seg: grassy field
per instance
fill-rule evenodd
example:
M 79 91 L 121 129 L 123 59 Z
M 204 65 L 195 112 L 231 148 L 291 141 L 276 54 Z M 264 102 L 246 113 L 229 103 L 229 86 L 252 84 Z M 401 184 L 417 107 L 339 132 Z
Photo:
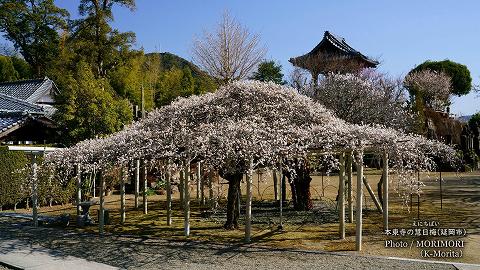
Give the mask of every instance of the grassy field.
M 338 221 L 335 198 L 337 194 L 338 176 L 324 176 L 322 182 L 322 176 L 314 176 L 312 183 L 312 196 L 315 202 L 314 211 L 295 213 L 288 205 L 285 210 L 285 224 L 283 230 L 278 229 L 278 211 L 273 202 L 273 183 L 271 174 L 254 175 L 254 191 L 252 240 L 257 245 L 291 248 L 349 252 L 355 249 L 355 223 L 347 223 L 345 240 L 338 240 Z M 461 238 L 466 242 L 463 257 L 459 259 L 440 259 L 461 262 L 480 263 L 480 196 L 480 172 L 471 173 L 443 173 L 443 208 L 440 207 L 440 191 L 437 173 L 421 174 L 421 178 L 424 183 L 423 192 L 419 199 L 420 207 L 415 196 L 411 208 L 402 201 L 394 189 L 396 178 L 392 177 L 390 200 L 390 228 L 411 228 L 418 215 L 422 221 L 439 221 L 439 228 L 467 228 L 467 235 Z M 183 240 L 183 213 L 179 204 L 178 192 L 174 194 L 173 213 L 173 222 L 171 226 L 166 226 L 165 195 L 148 196 L 148 214 L 144 215 L 141 209 L 134 209 L 134 195 L 127 194 L 127 217 L 125 225 L 121 225 L 119 213 L 120 199 L 119 195 L 106 196 L 106 208 L 110 210 L 111 224 L 105 227 L 108 233 L 135 235 L 144 237 Z M 244 236 L 243 227 L 233 231 L 223 229 L 224 216 L 221 208 L 212 216 L 207 218 L 208 207 L 200 205 L 196 200 L 196 188 L 192 184 L 191 189 L 192 206 L 190 239 L 221 243 L 228 242 L 242 242 Z M 382 216 L 376 209 L 368 193 L 364 190 L 365 201 L 364 205 L 363 232 L 364 236 L 363 253 L 373 255 L 420 258 L 420 250 L 416 248 L 384 248 L 386 237 L 382 229 Z M 75 208 L 72 204 L 65 206 L 41 207 L 40 215 L 57 215 L 65 213 L 75 214 Z M 220 196 L 221 205 L 224 205 L 227 189 L 225 181 L 215 184 L 215 193 Z M 366 170 L 367 179 L 374 190 L 380 177 L 379 170 Z M 98 227 L 76 228 L 74 224 L 68 230 L 96 232 Z M 89 212 L 96 218 L 97 205 Z M 405 237 L 401 239 L 410 242 L 412 238 Z M 241 191 L 245 194 L 244 184 Z M 21 209 L 16 212 L 26 212 Z

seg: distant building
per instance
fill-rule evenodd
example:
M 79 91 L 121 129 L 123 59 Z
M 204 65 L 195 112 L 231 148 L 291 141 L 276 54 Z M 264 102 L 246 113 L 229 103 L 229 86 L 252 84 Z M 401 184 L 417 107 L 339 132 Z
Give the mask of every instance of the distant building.
M 289 62 L 296 66 L 310 71 L 314 83 L 316 84 L 320 74 L 326 74 L 330 72 L 338 72 L 342 73 L 353 72 L 366 68 L 375 68 L 380 63 L 364 55 L 347 44 L 344 38 L 338 36 L 326 31 L 323 38 L 320 43 L 307 54 L 289 59 Z
M 0 83 L 0 143 L 5 144 L 36 144 L 51 143 L 55 142 L 57 135 L 57 129 L 52 117 L 55 112 L 54 103 L 55 105 L 54 96 L 58 93 L 58 89 L 52 80 L 46 77 L 42 79 L 26 80 Z

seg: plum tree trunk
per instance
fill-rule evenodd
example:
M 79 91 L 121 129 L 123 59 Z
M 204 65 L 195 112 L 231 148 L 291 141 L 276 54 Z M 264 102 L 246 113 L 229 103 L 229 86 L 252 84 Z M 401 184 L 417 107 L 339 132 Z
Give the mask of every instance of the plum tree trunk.
M 274 188 L 274 200 L 277 201 L 278 201 L 278 180 L 276 170 L 273 170 L 272 172 L 273 176 Z
M 227 219 L 224 225 L 225 229 L 233 230 L 238 228 L 239 210 L 238 202 L 240 191 L 240 182 L 243 177 L 243 173 L 234 173 L 230 174 L 226 174 L 221 176 L 226 179 L 229 183 L 228 191 L 227 208 Z
M 382 175 L 378 183 L 377 184 L 377 189 L 378 199 L 382 207 L 383 207 L 383 197 L 382 188 L 384 180 L 384 176 Z
M 309 174 L 308 164 L 305 163 L 305 161 L 298 159 L 294 159 L 293 164 L 294 172 L 286 170 L 284 171 L 284 175 L 288 178 L 291 188 L 293 205 L 295 210 L 305 211 L 313 209 L 313 203 L 311 197 L 310 188 L 310 184 L 312 180 Z

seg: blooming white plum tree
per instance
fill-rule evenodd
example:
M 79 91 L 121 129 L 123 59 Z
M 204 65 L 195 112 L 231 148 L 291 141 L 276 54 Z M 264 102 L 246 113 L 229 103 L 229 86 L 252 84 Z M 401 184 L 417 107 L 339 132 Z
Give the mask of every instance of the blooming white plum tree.
M 440 111 L 444 111 L 446 107 L 450 104 L 450 97 L 452 90 L 452 80 L 446 73 L 429 70 L 428 69 L 411 73 L 405 77 L 405 84 L 408 88 L 413 98 L 418 98 L 422 99 L 426 106 L 432 109 Z
M 306 91 L 313 98 L 335 113 L 336 116 L 350 123 L 357 124 L 379 124 L 401 130 L 408 130 L 412 120 L 411 114 L 407 107 L 404 88 L 399 80 L 395 80 L 383 75 L 370 70 L 357 74 L 345 74 L 331 73 L 326 75 L 318 84 L 318 86 L 309 86 L 310 90 Z
M 151 112 L 147 117 L 128 126 L 123 130 L 108 137 L 84 141 L 72 147 L 51 153 L 46 156 L 46 161 L 50 166 L 68 168 L 80 163 L 85 170 L 91 170 L 94 166 L 100 170 L 115 166 L 127 164 L 129 160 L 141 158 L 149 161 L 168 160 L 170 170 L 178 170 L 182 163 L 200 159 L 207 170 L 220 170 L 226 175 L 245 174 L 253 168 L 267 167 L 279 169 L 278 158 L 292 159 L 304 156 L 313 149 L 327 153 L 336 153 L 346 151 L 370 151 L 380 155 L 388 151 L 393 168 L 399 173 L 430 169 L 434 166 L 434 158 L 439 157 L 452 161 L 454 157 L 454 150 L 440 143 L 382 126 L 350 124 L 336 117 L 322 105 L 308 97 L 301 95 L 293 88 L 274 84 L 252 81 L 243 81 L 229 84 L 220 88 L 218 92 L 178 99 L 171 104 Z M 229 202 L 227 229 L 235 227 L 236 222 Z M 237 191 L 236 187 L 229 190 L 229 198 Z

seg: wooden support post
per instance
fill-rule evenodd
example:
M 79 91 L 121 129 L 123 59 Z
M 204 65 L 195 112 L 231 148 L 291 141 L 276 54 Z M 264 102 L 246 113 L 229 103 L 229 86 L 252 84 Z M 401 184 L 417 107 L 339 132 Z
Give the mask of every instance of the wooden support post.
M 344 203 L 345 195 L 345 154 L 341 152 L 339 159 L 339 235 L 340 239 L 345 239 L 345 201 Z
M 135 209 L 138 209 L 139 205 L 139 195 L 140 177 L 140 161 L 141 160 L 137 159 L 135 161 Z
M 121 171 L 120 191 L 121 201 L 121 209 L 120 207 L 121 213 L 121 224 L 123 225 L 125 222 L 126 218 L 125 199 L 125 185 L 126 179 L 128 176 L 128 169 L 124 166 L 122 166 Z
M 167 225 L 170 226 L 172 221 L 172 208 L 171 210 L 172 205 L 172 201 L 171 194 L 172 196 L 171 183 L 171 177 L 172 179 L 170 168 L 170 162 L 168 166 L 167 165 L 166 178 L 166 189 L 167 207 Z
M 250 159 L 249 170 L 248 168 L 247 179 L 247 190 L 246 211 L 246 216 L 245 221 L 246 219 L 245 232 L 245 242 L 249 243 L 251 240 L 251 231 L 252 209 L 252 201 L 253 197 L 252 193 L 253 177 L 253 159 Z
M 421 172 L 417 171 L 417 191 L 416 189 L 417 193 L 417 219 L 419 219 L 420 211 L 420 197 L 419 190 L 420 188 L 419 189 L 420 182 L 419 184 L 420 180 L 420 173 Z
M 209 176 L 209 180 L 208 184 L 209 190 L 209 205 L 212 209 L 214 207 L 215 203 L 213 185 L 213 174 L 214 174 L 213 170 L 210 170 L 208 174 Z
M 237 214 L 239 218 L 241 215 L 241 195 L 242 197 L 241 188 L 241 182 L 240 180 L 239 186 L 237 198 L 237 212 L 238 210 Z
M 324 170 L 322 167 L 321 176 L 321 182 L 322 196 L 321 196 L 322 198 L 325 197 L 325 192 L 324 177 Z
M 190 168 L 190 159 L 189 157 L 185 160 L 184 185 L 184 233 L 187 238 L 190 234 L 190 193 L 189 188 Z
M 348 211 L 348 222 L 351 223 L 353 222 L 353 213 L 352 192 L 353 194 L 352 185 L 352 154 L 351 152 L 347 152 L 346 164 L 347 184 L 347 191 Z
M 35 154 L 33 154 L 32 159 L 32 206 L 33 214 L 32 212 L 34 227 L 38 227 L 38 191 L 37 162 L 37 158 Z
M 195 172 L 197 180 L 196 183 L 196 198 L 197 202 L 200 202 L 200 187 L 201 183 L 200 178 L 200 162 L 197 162 L 196 173 Z
M 75 167 L 76 175 L 76 205 L 77 215 L 78 217 L 81 213 L 81 205 L 80 207 L 81 199 L 81 174 L 80 165 L 77 164 Z
M 180 172 L 179 175 L 180 175 L 179 184 L 179 188 L 178 186 L 179 191 L 180 203 L 181 208 L 183 209 L 184 203 L 184 194 L 185 190 L 184 186 L 185 178 L 185 174 L 184 170 L 185 166 L 182 161 Z
M 383 220 L 384 230 L 388 230 L 388 226 L 389 226 L 388 222 L 389 214 L 389 181 L 388 176 L 389 172 L 388 161 L 388 155 L 386 151 L 385 151 L 383 155 L 383 185 Z
M 283 159 L 279 158 L 279 175 L 280 183 L 279 202 L 279 208 L 280 214 L 279 219 L 280 217 L 279 225 L 279 229 L 283 229 L 283 181 L 284 183 L 283 178 L 282 164 L 282 160 Z
M 147 162 L 144 160 L 142 160 L 142 168 L 143 174 L 142 172 L 143 190 L 143 214 L 147 214 L 148 212 L 148 205 L 147 194 L 148 188 L 147 183 L 148 185 L 147 178 L 147 172 L 148 174 L 147 167 Z
M 93 178 L 92 182 L 93 188 L 93 197 L 96 197 L 96 169 L 94 165 L 93 167 Z
M 202 205 L 205 205 L 205 198 L 204 183 L 204 179 L 201 168 L 201 162 L 198 162 L 197 175 L 198 180 L 199 178 L 200 186 L 200 201 Z
M 366 178 L 367 177 L 363 177 L 363 183 L 365 186 L 369 194 L 374 202 L 375 205 L 377 209 L 380 213 L 383 213 L 382 207 L 379 201 L 375 195 L 373 191 Z
M 440 190 L 440 196 L 441 210 L 443 210 L 443 196 L 442 181 L 443 181 L 442 177 L 442 173 L 440 170 L 439 174 Z
M 362 200 L 363 200 L 362 196 L 363 174 L 363 151 L 359 151 L 356 155 L 357 173 L 357 180 L 356 203 L 356 251 L 361 251 L 362 243 Z
M 274 193 L 274 200 L 277 201 L 278 201 L 278 180 L 276 170 L 274 170 L 272 171 L 273 177 Z
M 100 186 L 100 200 L 99 219 L 99 234 L 101 234 L 101 236 L 104 232 L 104 218 L 105 198 L 105 181 L 101 171 L 99 174 Z

